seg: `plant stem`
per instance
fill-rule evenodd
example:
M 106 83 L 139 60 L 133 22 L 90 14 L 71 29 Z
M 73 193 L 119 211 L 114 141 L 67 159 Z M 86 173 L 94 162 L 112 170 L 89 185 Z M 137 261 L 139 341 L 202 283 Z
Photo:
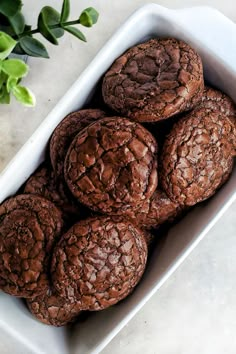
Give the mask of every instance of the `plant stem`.
M 34 30 L 23 32 L 20 34 L 19 35 L 20 38 L 25 36 L 34 34 L 39 33 L 39 30 L 38 29 L 34 29 Z
M 79 20 L 69 21 L 64 23 L 58 24 L 61 25 L 63 28 L 63 26 L 67 26 L 76 24 L 80 24 L 80 20 L 78 19 Z
M 79 18 L 78 20 L 70 21 L 63 23 L 59 23 L 49 26 L 50 29 L 62 28 L 68 26 L 76 24 L 79 24 L 80 22 Z M 37 27 L 36 29 L 24 32 L 23 32 L 19 35 L 17 36 L 20 38 L 24 37 L 28 35 L 32 35 L 40 32 Z

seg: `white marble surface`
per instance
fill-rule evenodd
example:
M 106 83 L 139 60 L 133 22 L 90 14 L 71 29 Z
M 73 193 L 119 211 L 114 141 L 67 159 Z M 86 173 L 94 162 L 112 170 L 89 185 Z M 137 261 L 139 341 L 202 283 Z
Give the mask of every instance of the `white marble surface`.
M 236 244 L 235 240 L 236 228 L 235 216 L 236 208 L 236 202 L 231 209 L 216 225 L 185 262 L 134 318 L 115 338 L 102 353 L 107 354 L 143 354 L 236 354 L 236 348 L 236 304 L 235 300 L 236 288 L 235 278 L 236 254 Z
M 234 269 L 236 268 L 236 220 L 234 216 L 236 212 L 236 202 L 175 274 L 108 346 L 102 354 L 134 353 L 159 354 L 236 354 L 236 340 L 234 335 L 236 328 L 236 305 L 235 301 L 236 289 Z M 10 106 L 0 106 L 0 171 L 2 170 L 70 86 L 114 31 L 126 18 L 130 13 L 138 7 L 149 2 L 144 0 L 131 0 L 107 1 L 103 0 L 79 1 L 71 0 L 73 17 L 84 7 L 93 6 L 97 8 L 101 15 L 98 25 L 93 29 L 87 30 L 88 43 L 84 44 L 68 35 L 61 39 L 59 47 L 49 46 L 51 60 L 29 59 L 31 71 L 29 76 L 23 81 L 36 93 L 38 105 L 33 109 L 23 108 L 15 102 Z M 197 0 L 165 0 L 152 2 L 173 8 L 197 5 L 208 5 L 216 7 L 232 19 L 236 21 L 236 5 L 234 0 L 227 0 L 223 2 L 218 0 L 201 1 Z M 31 354 L 27 349 L 18 345 L 13 338 L 8 337 L 6 333 L 0 333 L 0 354 Z M 60 1 L 54 0 L 32 2 L 28 0 L 24 0 L 24 11 L 30 22 L 35 21 L 40 8 L 48 3 L 60 7 Z

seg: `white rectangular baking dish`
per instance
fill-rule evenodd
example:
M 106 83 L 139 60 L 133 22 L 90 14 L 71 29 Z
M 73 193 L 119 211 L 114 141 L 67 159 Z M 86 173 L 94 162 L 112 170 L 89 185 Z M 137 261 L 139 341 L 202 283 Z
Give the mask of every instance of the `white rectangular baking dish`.
M 154 4 L 149 4 L 136 11 L 120 28 L 112 37 L 53 110 L 29 140 L 10 163 L 0 176 L 0 202 L 15 192 L 43 159 L 46 145 L 53 130 L 62 118 L 68 113 L 83 106 L 89 99 L 99 79 L 115 59 L 129 47 L 149 37 L 156 36 L 173 36 L 184 40 L 196 48 L 203 59 L 205 76 L 209 82 L 215 85 L 227 93 L 236 101 L 236 26 L 228 19 L 216 10 L 208 7 L 200 7 L 178 10 L 170 10 Z M 148 300 L 177 268 L 216 222 L 230 206 L 236 198 L 236 169 L 227 184 L 211 199 L 207 202 L 194 208 L 184 219 L 171 229 L 160 247 L 153 252 L 148 268 L 140 284 L 132 295 L 120 304 L 102 312 L 94 313 L 85 322 L 75 325 L 72 329 L 64 328 L 55 328 L 44 325 L 33 319 L 19 299 L 0 293 L 0 328 L 13 336 L 28 348 L 32 353 L 57 354 L 86 354 L 99 353 L 108 343 Z

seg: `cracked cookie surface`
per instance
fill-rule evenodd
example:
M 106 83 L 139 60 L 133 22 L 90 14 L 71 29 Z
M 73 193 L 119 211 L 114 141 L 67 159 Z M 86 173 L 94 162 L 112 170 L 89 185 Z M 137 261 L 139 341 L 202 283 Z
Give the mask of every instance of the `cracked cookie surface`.
M 53 253 L 51 270 L 53 286 L 60 296 L 73 302 L 77 301 L 81 301 L 81 308 L 85 310 L 101 310 L 115 304 L 127 296 L 138 283 L 144 271 L 147 258 L 147 246 L 143 232 L 128 221 L 109 217 L 97 217 L 81 221 L 73 226 L 60 240 L 56 246 Z
M 12 295 L 26 297 L 24 298 L 35 296 L 43 292 L 48 285 L 48 280 L 47 276 L 48 268 L 49 254 L 56 240 L 59 236 L 63 225 L 61 212 L 55 205 L 46 199 L 32 195 L 24 194 L 9 199 L 0 205 L 0 289 Z
M 44 293 L 37 297 L 31 299 L 27 299 L 27 304 L 30 311 L 38 320 L 46 324 L 56 326 L 63 326 L 76 320 L 81 311 L 80 310 L 80 303 L 76 302 L 75 303 L 66 301 L 65 299 L 61 297 L 55 292 L 48 288 Z
M 78 200 L 86 205 L 93 210 L 105 213 L 118 213 L 120 209 L 123 211 L 131 206 L 137 209 L 146 198 L 150 198 L 156 189 L 158 176 L 157 175 L 157 144 L 152 134 L 139 124 L 124 118 L 116 117 L 104 118 L 92 124 L 79 133 L 75 138 L 70 146 L 65 160 L 64 173 L 65 179 L 71 192 Z
M 180 215 L 183 209 L 178 203 L 174 202 L 168 197 L 164 191 L 157 189 L 151 198 L 146 200 L 142 206 L 136 211 L 132 210 L 127 210 L 125 216 L 128 217 L 141 228 L 147 230 L 155 229 L 160 225 L 164 223 L 173 221 L 176 217 Z
M 24 189 L 24 193 L 32 194 L 41 196 L 51 201 L 58 207 L 63 211 L 63 217 L 66 221 L 75 220 L 77 221 L 81 214 L 82 206 L 78 204 L 69 191 L 63 179 L 56 178 L 53 172 L 50 167 L 46 164 L 42 164 L 30 177 L 27 181 Z
M 164 144 L 161 156 L 161 180 L 162 186 L 169 197 L 173 201 L 187 206 L 191 206 L 212 196 L 216 191 L 228 178 L 233 168 L 232 145 L 228 138 L 232 126 L 227 119 L 218 112 L 201 108 L 199 110 L 195 110 L 179 120 L 173 127 Z
M 84 109 L 68 114 L 59 124 L 55 129 L 50 140 L 50 156 L 51 162 L 55 175 L 61 178 L 63 174 L 63 170 L 64 162 L 65 157 L 70 144 L 78 132 L 93 122 L 105 116 L 105 112 L 99 109 Z
M 131 48 L 115 61 L 104 77 L 102 86 L 103 96 L 105 103 L 117 112 L 125 116 L 140 122 L 150 122 L 162 120 L 184 111 L 191 109 L 200 101 L 204 86 L 203 71 L 201 58 L 194 49 L 184 42 L 173 38 L 165 39 L 152 39 L 144 43 Z
M 224 117 L 224 119 L 228 121 L 228 124 L 230 124 L 232 128 L 230 133 L 227 138 L 231 141 L 234 148 L 233 152 L 233 156 L 236 156 L 236 108 L 234 103 L 232 99 L 224 93 L 218 90 L 206 86 L 202 97 L 202 101 L 199 106 L 208 109 L 220 112 L 220 115 Z

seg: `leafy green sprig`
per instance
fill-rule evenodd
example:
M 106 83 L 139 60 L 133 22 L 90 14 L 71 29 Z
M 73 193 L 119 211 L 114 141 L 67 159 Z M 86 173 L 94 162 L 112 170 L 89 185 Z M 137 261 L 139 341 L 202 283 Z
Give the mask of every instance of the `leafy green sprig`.
M 43 43 L 37 39 L 33 37 L 34 34 L 39 33 L 51 43 L 58 46 L 58 38 L 62 37 L 65 31 L 75 36 L 82 41 L 86 41 L 85 35 L 76 27 L 73 25 L 81 25 L 87 27 L 92 27 L 97 22 L 99 14 L 94 8 L 90 7 L 84 10 L 76 20 L 68 21 L 70 14 L 70 0 L 63 0 L 62 8 L 60 14 L 57 10 L 50 6 L 43 7 L 38 15 L 37 28 L 33 29 L 31 26 L 26 24 L 22 11 L 22 0 L 0 0 L 0 31 L 2 31 L 13 37 L 17 42 L 16 46 L 14 47 L 13 52 L 19 54 L 26 54 L 30 56 L 37 57 L 49 58 L 49 55 Z
M 0 0 L 0 104 L 4 103 L 9 104 L 12 93 L 18 101 L 27 106 L 34 106 L 36 101 L 32 92 L 27 88 L 20 85 L 21 79 L 27 75 L 29 68 L 21 59 L 9 59 L 8 56 L 13 52 L 19 54 L 24 54 L 35 57 L 49 58 L 47 50 L 42 42 L 32 36 L 38 32 L 51 43 L 58 46 L 58 39 L 64 35 L 65 31 L 73 35 L 83 41 L 86 41 L 86 37 L 75 25 L 79 24 L 86 27 L 91 27 L 97 22 L 99 14 L 94 8 L 90 7 L 84 10 L 76 20 L 68 21 L 70 14 L 70 0 L 63 0 L 62 8 L 60 13 L 52 7 L 48 6 L 43 7 L 39 14 L 36 28 L 32 30 L 32 26 L 26 24 L 22 11 L 23 4 L 21 0 Z
M 17 42 L 4 32 L 0 32 L 0 104 L 10 104 L 10 95 L 13 94 L 17 100 L 21 103 L 26 106 L 35 106 L 35 98 L 33 94 L 29 89 L 25 87 L 20 85 L 21 79 L 27 75 L 29 69 L 27 65 L 22 60 L 18 59 L 9 59 L 7 58 L 14 48 Z

